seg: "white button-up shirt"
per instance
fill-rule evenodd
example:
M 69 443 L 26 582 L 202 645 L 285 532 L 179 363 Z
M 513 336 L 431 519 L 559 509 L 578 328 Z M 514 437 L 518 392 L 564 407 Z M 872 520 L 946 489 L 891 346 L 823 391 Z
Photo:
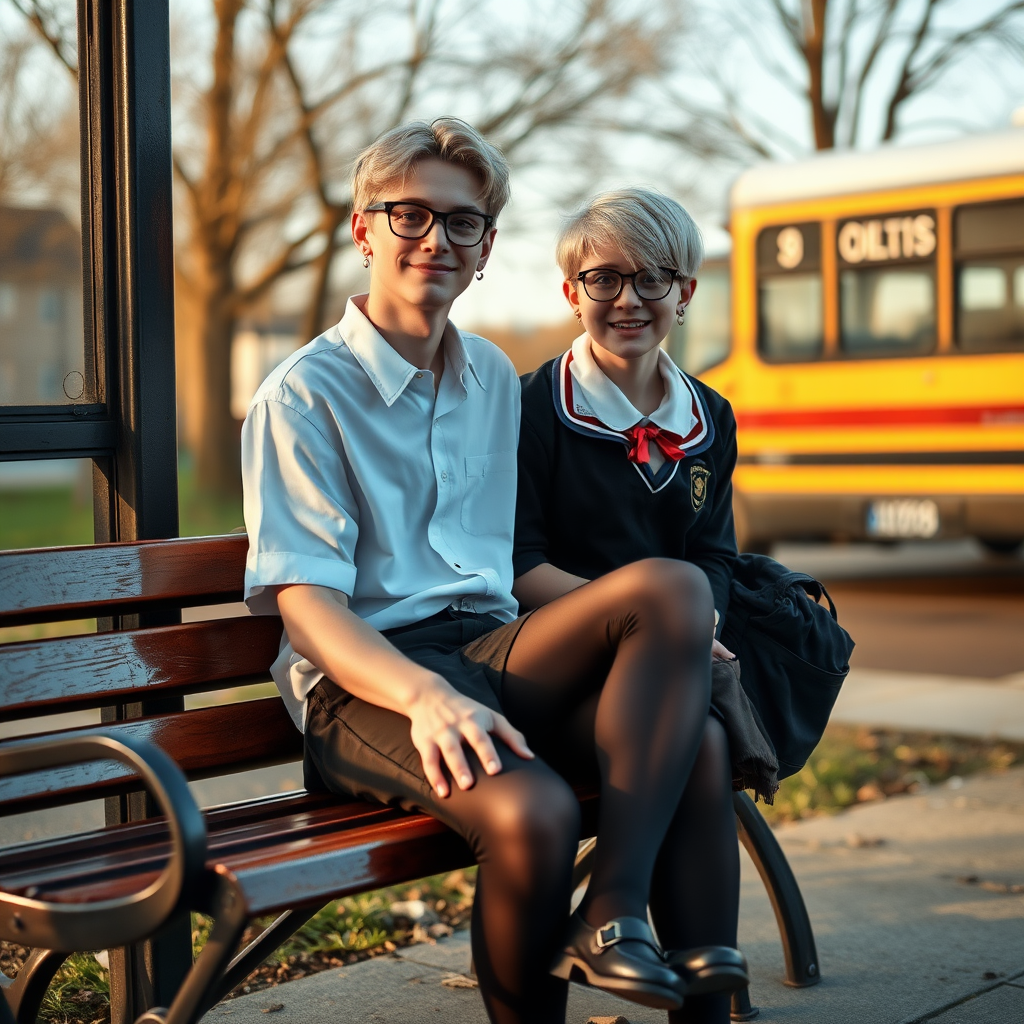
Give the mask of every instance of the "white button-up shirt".
M 245 576 L 245 601 L 254 614 L 278 614 L 274 586 L 299 583 L 320 585 L 348 594 L 351 610 L 379 630 L 415 623 L 451 606 L 511 621 L 518 611 L 511 594 L 517 446 L 520 414 L 519 382 L 508 358 L 490 342 L 447 325 L 443 338 L 445 367 L 435 399 L 433 375 L 410 364 L 383 339 L 361 310 L 365 296 L 350 298 L 341 322 L 282 362 L 256 393 L 242 430 L 244 513 L 250 544 Z M 324 673 L 293 652 L 286 635 L 272 671 L 293 721 L 302 729 L 306 696 Z

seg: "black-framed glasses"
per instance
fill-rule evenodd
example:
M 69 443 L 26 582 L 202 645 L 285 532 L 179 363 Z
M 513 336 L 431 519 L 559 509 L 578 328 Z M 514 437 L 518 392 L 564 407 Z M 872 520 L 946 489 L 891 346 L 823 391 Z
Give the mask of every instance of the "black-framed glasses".
M 426 236 L 437 221 L 441 222 L 447 238 L 451 244 L 468 247 L 479 244 L 494 220 L 493 216 L 471 211 L 459 211 L 445 212 L 437 211 L 418 203 L 398 201 L 386 201 L 367 208 L 365 212 L 386 212 L 391 232 L 405 239 L 419 239 Z
M 626 281 L 630 281 L 634 291 L 640 298 L 653 301 L 665 298 L 669 293 L 675 280 L 681 276 L 676 269 L 660 267 L 656 268 L 644 268 L 633 273 L 626 274 L 607 268 L 596 268 L 578 273 L 576 280 L 582 282 L 586 294 L 594 301 L 613 301 L 618 298 L 624 287 Z

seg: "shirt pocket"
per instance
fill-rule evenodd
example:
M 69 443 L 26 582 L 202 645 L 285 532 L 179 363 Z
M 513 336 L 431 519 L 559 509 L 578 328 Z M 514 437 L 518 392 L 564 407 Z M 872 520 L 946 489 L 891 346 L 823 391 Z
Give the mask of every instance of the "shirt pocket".
M 466 488 L 461 511 L 461 522 L 464 530 L 471 535 L 490 535 L 494 534 L 511 536 L 514 528 L 516 451 L 503 451 L 484 455 L 465 457 Z

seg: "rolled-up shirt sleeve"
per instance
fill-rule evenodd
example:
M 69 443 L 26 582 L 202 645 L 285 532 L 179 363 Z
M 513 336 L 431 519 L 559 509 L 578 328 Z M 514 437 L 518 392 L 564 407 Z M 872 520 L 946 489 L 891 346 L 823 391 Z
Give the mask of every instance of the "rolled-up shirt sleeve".
M 349 481 L 339 439 L 332 443 L 310 419 L 283 400 L 265 399 L 252 405 L 242 429 L 242 464 L 244 495 L 244 516 L 249 539 L 244 596 L 251 613 L 278 615 L 275 586 L 300 583 L 324 586 L 352 596 L 356 578 L 355 551 L 358 538 L 358 506 Z

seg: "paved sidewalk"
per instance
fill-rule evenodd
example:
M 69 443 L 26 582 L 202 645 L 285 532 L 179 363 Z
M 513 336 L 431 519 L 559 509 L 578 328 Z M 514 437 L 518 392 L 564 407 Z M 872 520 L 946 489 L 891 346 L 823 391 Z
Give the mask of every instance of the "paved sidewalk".
M 1024 673 L 1017 673 L 998 679 L 983 679 L 859 668 L 850 671 L 829 721 L 834 722 L 966 736 L 1024 741 Z
M 778 834 L 802 887 L 815 928 L 823 980 L 819 986 L 797 990 L 782 985 L 782 955 L 775 922 L 761 883 L 744 856 L 740 941 L 753 967 L 752 997 L 765 1024 L 1020 1024 L 1024 1019 L 1024 839 L 1024 768 L 855 808 L 844 814 L 784 826 Z M 445 979 L 468 972 L 469 952 L 465 934 L 435 945 L 410 947 L 399 954 L 328 972 L 217 1006 L 205 1019 L 215 1024 L 290 1024 L 342 1024 L 349 1021 L 394 1024 L 437 1020 L 454 1024 L 485 1024 L 486 1018 L 475 989 L 445 986 Z M 664 1022 L 665 1015 L 573 985 L 567 1024 L 585 1024 L 589 1017 L 622 1015 L 632 1024 Z

